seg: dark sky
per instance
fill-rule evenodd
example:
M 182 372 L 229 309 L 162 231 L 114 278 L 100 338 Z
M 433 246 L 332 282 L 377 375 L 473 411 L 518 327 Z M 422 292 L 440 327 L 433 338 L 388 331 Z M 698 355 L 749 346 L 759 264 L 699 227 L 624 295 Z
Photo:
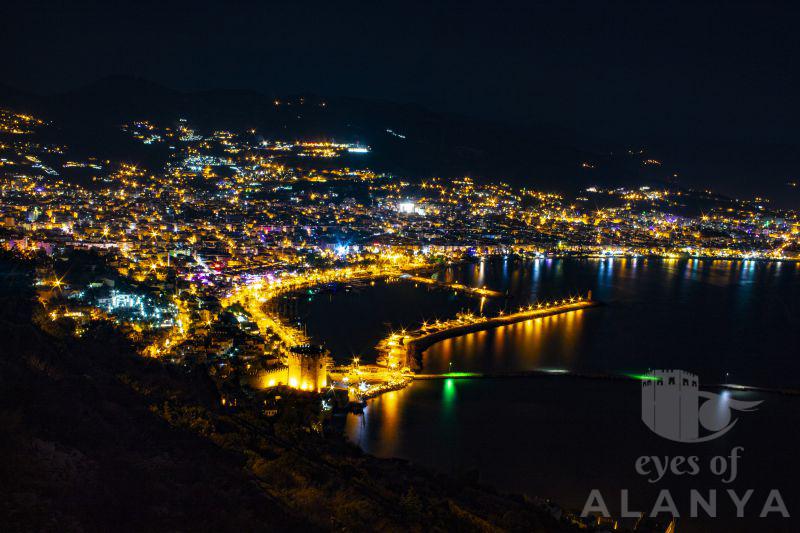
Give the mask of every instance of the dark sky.
M 111 74 L 137 75 L 177 88 L 250 88 L 272 93 L 310 93 L 357 96 L 421 103 L 431 108 L 506 120 L 549 123 L 610 140 L 632 139 L 673 141 L 683 139 L 797 143 L 798 137 L 800 62 L 800 19 L 796 3 L 725 3 L 696 5 L 655 0 L 641 3 L 574 2 L 499 4 L 493 2 L 436 4 L 435 8 L 401 1 L 389 7 L 351 2 L 329 2 L 320 8 L 306 2 L 282 3 L 209 2 L 175 3 L 142 1 L 129 4 L 66 2 L 3 2 L 0 11 L 1 78 L 4 83 L 40 92 L 62 91 Z

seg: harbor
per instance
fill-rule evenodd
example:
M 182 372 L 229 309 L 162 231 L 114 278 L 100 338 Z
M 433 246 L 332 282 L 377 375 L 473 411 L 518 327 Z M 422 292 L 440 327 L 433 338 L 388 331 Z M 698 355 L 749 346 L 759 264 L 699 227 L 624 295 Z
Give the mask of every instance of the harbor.
M 446 339 L 523 321 L 582 310 L 598 306 L 599 302 L 592 300 L 591 291 L 585 297 L 579 296 L 544 302 L 540 302 L 519 308 L 517 312 L 507 313 L 501 311 L 494 317 L 462 313 L 451 319 L 444 321 L 436 321 L 430 324 L 424 323 L 418 329 L 407 332 L 394 333 L 379 342 L 377 349 L 380 355 L 378 361 L 383 363 L 387 368 L 408 368 L 414 370 L 419 369 L 418 358 L 420 353 L 433 344 Z

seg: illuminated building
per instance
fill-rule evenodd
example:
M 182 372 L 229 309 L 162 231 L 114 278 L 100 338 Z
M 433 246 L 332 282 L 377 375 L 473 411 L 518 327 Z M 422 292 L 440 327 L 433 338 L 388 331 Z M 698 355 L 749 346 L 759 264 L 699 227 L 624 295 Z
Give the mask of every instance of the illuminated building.
M 311 390 L 318 391 L 327 386 L 327 378 L 326 355 L 325 351 L 321 346 L 317 345 L 306 344 L 291 348 L 288 358 L 288 382 L 290 387 L 305 390 Z

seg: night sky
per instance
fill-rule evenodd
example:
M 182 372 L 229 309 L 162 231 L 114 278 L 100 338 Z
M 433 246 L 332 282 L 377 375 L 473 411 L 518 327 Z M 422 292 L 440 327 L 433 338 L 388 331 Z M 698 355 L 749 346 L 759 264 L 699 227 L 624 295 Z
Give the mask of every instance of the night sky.
M 247 88 L 274 94 L 299 93 L 354 96 L 419 103 L 437 110 L 517 122 L 550 124 L 613 141 L 671 142 L 677 140 L 797 143 L 800 22 L 796 5 L 761 2 L 696 6 L 675 2 L 510 4 L 452 2 L 431 7 L 404 2 L 388 7 L 328 4 L 317 8 L 306 2 L 272 4 L 233 2 L 218 5 L 202 2 L 172 4 L 144 1 L 123 5 L 31 1 L 4 3 L 0 9 L 0 43 L 3 49 L 2 82 L 36 92 L 57 92 L 113 74 L 140 76 L 178 89 Z

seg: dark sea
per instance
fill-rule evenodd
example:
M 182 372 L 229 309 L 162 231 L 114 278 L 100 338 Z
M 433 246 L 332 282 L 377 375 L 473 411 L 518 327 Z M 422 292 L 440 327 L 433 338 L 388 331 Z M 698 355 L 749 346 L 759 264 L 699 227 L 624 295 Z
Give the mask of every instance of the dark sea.
M 678 531 L 798 531 L 795 515 L 800 517 L 800 428 L 800 264 L 777 262 L 635 258 L 522 260 L 511 258 L 498 258 L 457 266 L 438 273 L 437 277 L 508 292 L 509 298 L 482 300 L 439 289 L 419 287 L 408 281 L 379 281 L 302 297 L 295 310 L 313 337 L 324 342 L 337 360 L 345 361 L 356 355 L 367 361 L 375 357 L 374 344 L 390 331 L 416 327 L 421 321 L 448 317 L 463 309 L 490 315 L 540 301 L 586 294 L 590 290 L 601 307 L 538 319 L 442 341 L 422 353 L 424 373 L 548 371 L 540 376 L 415 381 L 410 387 L 370 400 L 362 415 L 348 415 L 346 435 L 368 452 L 383 457 L 399 457 L 457 476 L 471 476 L 499 490 L 546 497 L 571 510 L 581 510 L 594 489 L 613 515 L 621 516 L 625 498 L 628 512 L 650 512 L 657 503 L 678 508 Z M 654 433 L 642 422 L 641 381 L 628 377 L 646 373 L 652 369 L 679 369 L 698 375 L 701 390 L 729 399 L 763 402 L 750 412 L 731 410 L 731 428 L 721 437 L 698 443 L 674 442 Z M 701 506 L 692 518 L 692 490 L 707 502 L 716 493 L 716 518 L 710 518 Z M 793 518 L 785 519 L 776 511 L 759 518 L 765 506 L 780 507 L 781 501 Z M 740 519 L 728 490 L 741 499 L 752 489 Z M 686 469 L 693 460 L 699 470 Z M 759 387 L 743 391 L 735 386 Z

